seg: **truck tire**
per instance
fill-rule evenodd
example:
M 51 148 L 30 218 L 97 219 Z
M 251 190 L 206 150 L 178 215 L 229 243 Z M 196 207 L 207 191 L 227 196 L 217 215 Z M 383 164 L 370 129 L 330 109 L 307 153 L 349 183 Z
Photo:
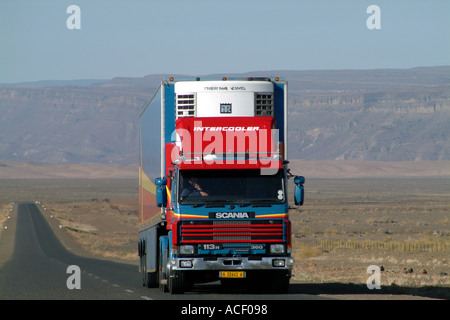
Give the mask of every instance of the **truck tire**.
M 140 268 L 142 283 L 143 287 L 147 287 L 147 271 L 146 273 L 147 267 L 146 262 L 145 245 L 145 241 L 141 240 L 140 239 L 138 246 L 138 251 L 140 259 Z
M 142 255 L 140 259 L 141 270 L 142 276 L 142 283 L 144 287 L 149 288 L 153 288 L 158 286 L 157 277 L 157 272 L 147 272 L 147 258 L 146 245 L 144 240 L 142 243 Z
M 141 258 L 141 265 L 142 283 L 143 287 L 147 287 L 148 288 L 150 284 L 148 274 L 146 270 L 147 270 L 146 255 L 143 255 Z
M 290 276 L 290 272 L 288 271 L 279 271 L 274 274 L 273 274 L 271 286 L 272 292 L 277 294 L 288 293 L 289 288 Z
M 169 286 L 169 290 L 171 294 L 183 294 L 185 289 L 185 276 L 183 271 L 172 271 L 171 269 L 170 276 L 168 282 Z
M 147 288 L 154 288 L 158 287 L 157 274 L 157 272 L 148 272 L 144 271 L 143 274 L 143 286 Z M 143 270 L 146 270 L 146 261 L 145 264 L 145 269 Z M 145 258 L 147 257 L 145 256 L 144 256 Z
M 159 289 L 163 292 L 168 292 L 167 281 L 168 283 L 167 274 L 167 269 L 165 261 L 167 261 L 168 257 L 168 250 L 165 250 L 166 254 L 166 258 L 165 260 L 163 254 L 162 250 L 158 250 L 158 279 Z

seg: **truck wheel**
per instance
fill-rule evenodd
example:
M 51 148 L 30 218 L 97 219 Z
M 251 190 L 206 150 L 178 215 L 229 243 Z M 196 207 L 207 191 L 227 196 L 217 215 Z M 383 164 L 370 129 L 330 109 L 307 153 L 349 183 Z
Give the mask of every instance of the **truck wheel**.
M 165 261 L 167 261 L 167 256 L 166 259 L 163 259 L 163 255 L 162 250 L 159 250 L 158 255 L 158 278 L 159 288 L 162 292 L 166 292 L 168 291 L 167 284 L 167 272 L 166 265 Z M 166 250 L 167 254 L 168 250 Z
M 152 288 L 157 287 L 157 273 L 155 272 L 147 272 L 147 256 L 145 248 L 145 242 L 143 242 L 143 252 L 141 258 L 140 256 L 140 261 L 142 277 L 142 283 L 144 287 L 148 288 Z
M 141 258 L 141 267 L 142 279 L 142 283 L 143 287 L 149 287 L 149 279 L 147 271 L 146 255 L 143 255 Z
M 157 276 L 157 272 L 145 272 L 147 271 L 143 272 L 143 286 L 149 288 L 154 288 L 158 287 Z M 146 262 L 145 265 L 145 269 L 143 270 L 146 270 Z
M 184 276 L 184 272 L 182 271 L 172 271 L 170 272 L 169 283 L 169 290 L 171 294 L 183 294 L 184 292 L 185 281 Z
M 147 285 L 147 274 L 146 269 L 147 271 L 146 263 L 145 244 L 146 243 L 142 240 L 140 240 L 138 246 L 138 251 L 140 259 L 140 270 L 142 277 L 142 283 L 143 287 L 146 287 Z
M 272 291 L 279 294 L 284 293 L 288 293 L 289 288 L 290 276 L 290 272 L 282 271 L 281 272 L 277 272 L 273 275 L 272 280 Z

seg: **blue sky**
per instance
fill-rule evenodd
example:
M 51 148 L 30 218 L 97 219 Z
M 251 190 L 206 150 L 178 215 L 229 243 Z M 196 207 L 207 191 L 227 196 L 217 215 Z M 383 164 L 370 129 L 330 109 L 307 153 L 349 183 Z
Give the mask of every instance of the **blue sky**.
M 225 1 L 189 0 L 182 1 L 122 0 L 0 0 L 0 83 L 8 83 L 43 80 L 108 79 L 118 76 L 140 77 L 150 74 L 182 74 L 195 75 L 272 70 L 365 69 L 450 65 L 450 0 L 369 0 L 317 0 L 313 1 L 285 0 L 229 0 Z M 366 22 L 371 15 L 365 12 L 371 4 L 380 7 L 380 30 L 367 29 Z M 66 22 L 71 15 L 65 12 L 71 4 L 80 7 L 80 29 L 68 30 Z

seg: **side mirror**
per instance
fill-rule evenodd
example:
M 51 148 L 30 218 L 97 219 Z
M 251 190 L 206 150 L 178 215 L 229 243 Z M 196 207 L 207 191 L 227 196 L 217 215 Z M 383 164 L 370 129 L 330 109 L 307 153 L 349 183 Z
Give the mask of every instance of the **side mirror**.
M 297 185 L 303 185 L 305 182 L 305 178 L 302 176 L 295 176 L 294 179 L 294 183 Z
M 295 205 L 303 205 L 304 199 L 304 188 L 303 184 L 305 183 L 305 178 L 302 176 L 296 176 L 294 179 L 294 183 L 296 184 L 294 192 L 294 199 Z
M 156 205 L 159 207 L 166 207 L 167 205 L 167 193 L 165 189 L 165 187 L 167 184 L 167 179 L 165 178 L 157 178 L 155 179 L 156 189 Z

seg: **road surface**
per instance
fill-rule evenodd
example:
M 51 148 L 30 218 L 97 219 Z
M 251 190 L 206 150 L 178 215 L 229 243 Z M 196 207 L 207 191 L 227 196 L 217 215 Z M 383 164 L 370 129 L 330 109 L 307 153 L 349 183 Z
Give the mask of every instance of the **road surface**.
M 14 248 L 11 258 L 0 267 L 0 299 L 27 299 L 90 300 L 165 300 L 169 299 L 186 300 L 206 300 L 211 299 L 228 301 L 233 300 L 238 302 L 244 300 L 274 300 L 323 299 L 316 294 L 301 294 L 299 285 L 291 285 L 291 293 L 282 295 L 256 294 L 237 290 L 231 291 L 226 291 L 217 283 L 195 286 L 193 292 L 188 292 L 183 295 L 171 295 L 167 293 L 163 293 L 158 289 L 150 289 L 142 287 L 140 274 L 137 266 L 77 256 L 68 251 L 61 243 L 36 205 L 32 203 L 18 203 Z M 79 267 L 79 278 L 76 272 L 67 269 L 71 266 Z M 80 284 L 80 289 L 76 289 L 76 284 Z

